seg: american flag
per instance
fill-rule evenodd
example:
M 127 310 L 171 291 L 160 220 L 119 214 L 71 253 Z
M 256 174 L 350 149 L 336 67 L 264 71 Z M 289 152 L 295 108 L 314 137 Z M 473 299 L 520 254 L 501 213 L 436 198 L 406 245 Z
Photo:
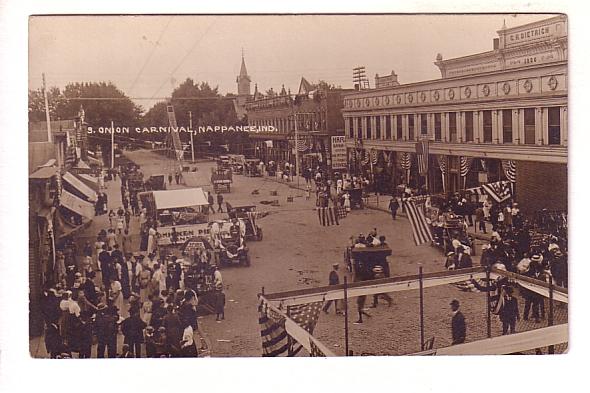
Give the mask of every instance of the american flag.
M 285 325 L 286 320 L 285 316 L 261 304 L 259 308 L 259 323 L 261 330 L 263 357 L 291 356 L 296 356 L 303 346 L 289 335 L 286 330 Z M 293 306 L 289 307 L 287 313 L 290 318 L 309 333 L 312 334 L 319 316 L 323 301 L 319 301 L 311 303 Z
M 431 231 L 424 214 L 422 210 L 416 206 L 416 203 L 411 199 L 407 199 L 402 202 L 404 211 L 405 211 L 411 224 L 414 241 L 417 246 L 432 241 L 433 239 Z
M 312 334 L 319 317 L 320 312 L 323 305 L 323 301 L 319 301 L 310 303 L 292 306 L 289 306 L 287 312 L 289 317 L 309 333 Z M 302 344 L 290 338 L 292 344 L 289 352 L 289 356 L 294 356 L 303 348 Z
M 426 175 L 428 172 L 429 150 L 428 140 L 422 140 L 415 145 L 418 162 L 419 173 L 422 175 Z
M 493 198 L 497 203 L 501 203 L 509 199 L 512 195 L 511 191 L 510 182 L 506 181 L 498 181 L 500 182 L 491 183 L 482 185 L 483 190 Z
M 303 152 L 307 150 L 308 148 L 308 147 L 305 140 L 303 139 L 298 139 L 297 142 L 297 149 L 299 152 Z
M 322 226 L 339 225 L 339 215 L 336 208 L 332 207 L 322 207 L 318 208 L 317 207 L 319 221 Z
M 285 328 L 285 324 L 286 318 L 280 314 L 270 309 L 265 309 L 264 305 L 259 306 L 259 325 L 260 325 L 262 341 L 263 357 L 269 357 L 286 356 L 290 348 L 289 337 Z

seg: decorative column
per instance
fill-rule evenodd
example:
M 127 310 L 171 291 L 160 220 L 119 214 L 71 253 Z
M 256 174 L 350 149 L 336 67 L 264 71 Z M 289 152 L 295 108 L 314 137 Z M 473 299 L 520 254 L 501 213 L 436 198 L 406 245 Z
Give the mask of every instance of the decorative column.
M 344 117 L 345 134 L 346 138 L 350 138 L 350 118 L 348 117 Z
M 521 130 L 519 119 L 519 111 L 518 109 L 514 109 L 511 113 L 512 113 L 512 143 L 516 144 L 520 144 L 520 128 Z
M 391 126 L 392 140 L 397 140 L 397 116 L 395 115 L 389 115 L 390 117 Z
M 457 132 L 458 142 L 461 143 L 466 140 L 466 136 L 465 117 L 465 113 L 463 112 L 457 112 L 457 125 L 458 129 Z
M 492 113 L 492 143 L 496 144 L 501 143 L 502 135 L 501 129 L 502 125 L 501 119 L 499 119 L 498 112 L 498 110 L 493 110 Z
M 525 139 L 524 118 L 524 110 L 519 108 L 518 112 L 519 132 L 520 140 L 520 144 L 525 144 L 526 140 Z
M 540 107 L 535 107 L 535 144 L 538 145 L 542 145 L 543 143 L 543 124 L 542 111 Z
M 402 140 L 406 141 L 407 140 L 408 140 L 409 133 L 408 120 L 408 116 L 410 115 L 401 115 L 402 117 Z
M 482 111 L 474 111 L 473 131 L 474 137 L 474 142 L 477 143 L 482 143 L 484 138 L 483 137 L 483 118 Z
M 442 112 L 441 115 L 441 141 L 444 142 L 448 142 L 450 141 L 449 124 L 449 119 L 448 112 Z
M 542 144 L 547 145 L 549 144 L 548 122 L 548 108 L 541 108 L 542 122 Z

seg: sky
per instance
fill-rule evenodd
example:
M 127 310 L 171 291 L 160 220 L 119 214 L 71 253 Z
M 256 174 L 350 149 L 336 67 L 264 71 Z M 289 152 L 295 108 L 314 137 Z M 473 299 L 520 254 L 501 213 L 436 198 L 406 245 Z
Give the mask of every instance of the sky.
M 71 82 L 111 81 L 145 110 L 171 94 L 172 90 L 188 77 L 217 86 L 222 94 L 237 92 L 236 77 L 239 72 L 243 50 L 248 72 L 252 80 L 252 93 L 256 82 L 261 93 L 271 88 L 279 92 L 282 86 L 296 92 L 302 76 L 312 83 L 322 79 L 332 84 L 346 88 L 352 88 L 352 68 L 364 65 L 372 87 L 375 74 L 385 75 L 395 70 L 401 84 L 440 78 L 440 72 L 433 63 L 439 52 L 446 59 L 491 50 L 496 33 L 502 26 L 512 27 L 551 17 L 547 14 L 482 14 L 476 15 L 376 15 L 198 16 L 184 15 L 128 16 L 32 16 L 29 20 L 29 88 L 36 89 L 42 86 L 42 73 L 46 73 L 47 85 L 62 87 Z

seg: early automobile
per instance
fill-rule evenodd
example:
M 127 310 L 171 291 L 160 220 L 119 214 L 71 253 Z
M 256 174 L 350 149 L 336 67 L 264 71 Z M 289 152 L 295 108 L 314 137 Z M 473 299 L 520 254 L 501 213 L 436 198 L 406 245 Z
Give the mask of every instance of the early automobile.
M 256 206 L 252 205 L 238 206 L 233 206 L 227 202 L 227 209 L 228 215 L 230 219 L 240 219 L 244 222 L 245 226 L 245 232 L 244 236 L 246 240 L 256 240 L 261 241 L 263 238 L 263 232 L 262 228 L 257 225 L 258 214 L 256 210 Z
M 227 266 L 237 264 L 244 266 L 250 266 L 250 260 L 249 251 L 245 241 L 245 224 L 242 220 L 234 219 L 232 220 L 217 220 L 210 223 L 210 235 L 217 257 L 220 266 Z

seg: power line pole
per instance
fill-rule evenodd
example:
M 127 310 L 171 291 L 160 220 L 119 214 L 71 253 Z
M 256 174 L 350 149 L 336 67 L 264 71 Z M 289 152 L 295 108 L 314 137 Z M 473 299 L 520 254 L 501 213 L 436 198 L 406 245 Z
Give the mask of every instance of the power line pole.
M 111 168 L 114 168 L 115 159 L 114 150 L 114 123 L 115 122 L 111 121 Z
M 49 107 L 48 100 L 48 96 L 47 92 L 45 75 L 43 72 L 42 75 L 43 91 L 44 97 L 45 111 L 47 127 L 48 142 L 52 142 L 52 137 L 50 119 Z
M 192 111 L 189 111 L 189 125 L 191 140 L 191 146 L 192 160 L 194 164 L 195 159 L 194 150 L 194 143 L 193 138 L 194 132 L 192 128 Z
M 299 135 L 297 123 L 297 116 L 295 113 L 295 144 L 296 164 L 297 188 L 298 187 L 299 189 L 299 152 L 298 139 Z

